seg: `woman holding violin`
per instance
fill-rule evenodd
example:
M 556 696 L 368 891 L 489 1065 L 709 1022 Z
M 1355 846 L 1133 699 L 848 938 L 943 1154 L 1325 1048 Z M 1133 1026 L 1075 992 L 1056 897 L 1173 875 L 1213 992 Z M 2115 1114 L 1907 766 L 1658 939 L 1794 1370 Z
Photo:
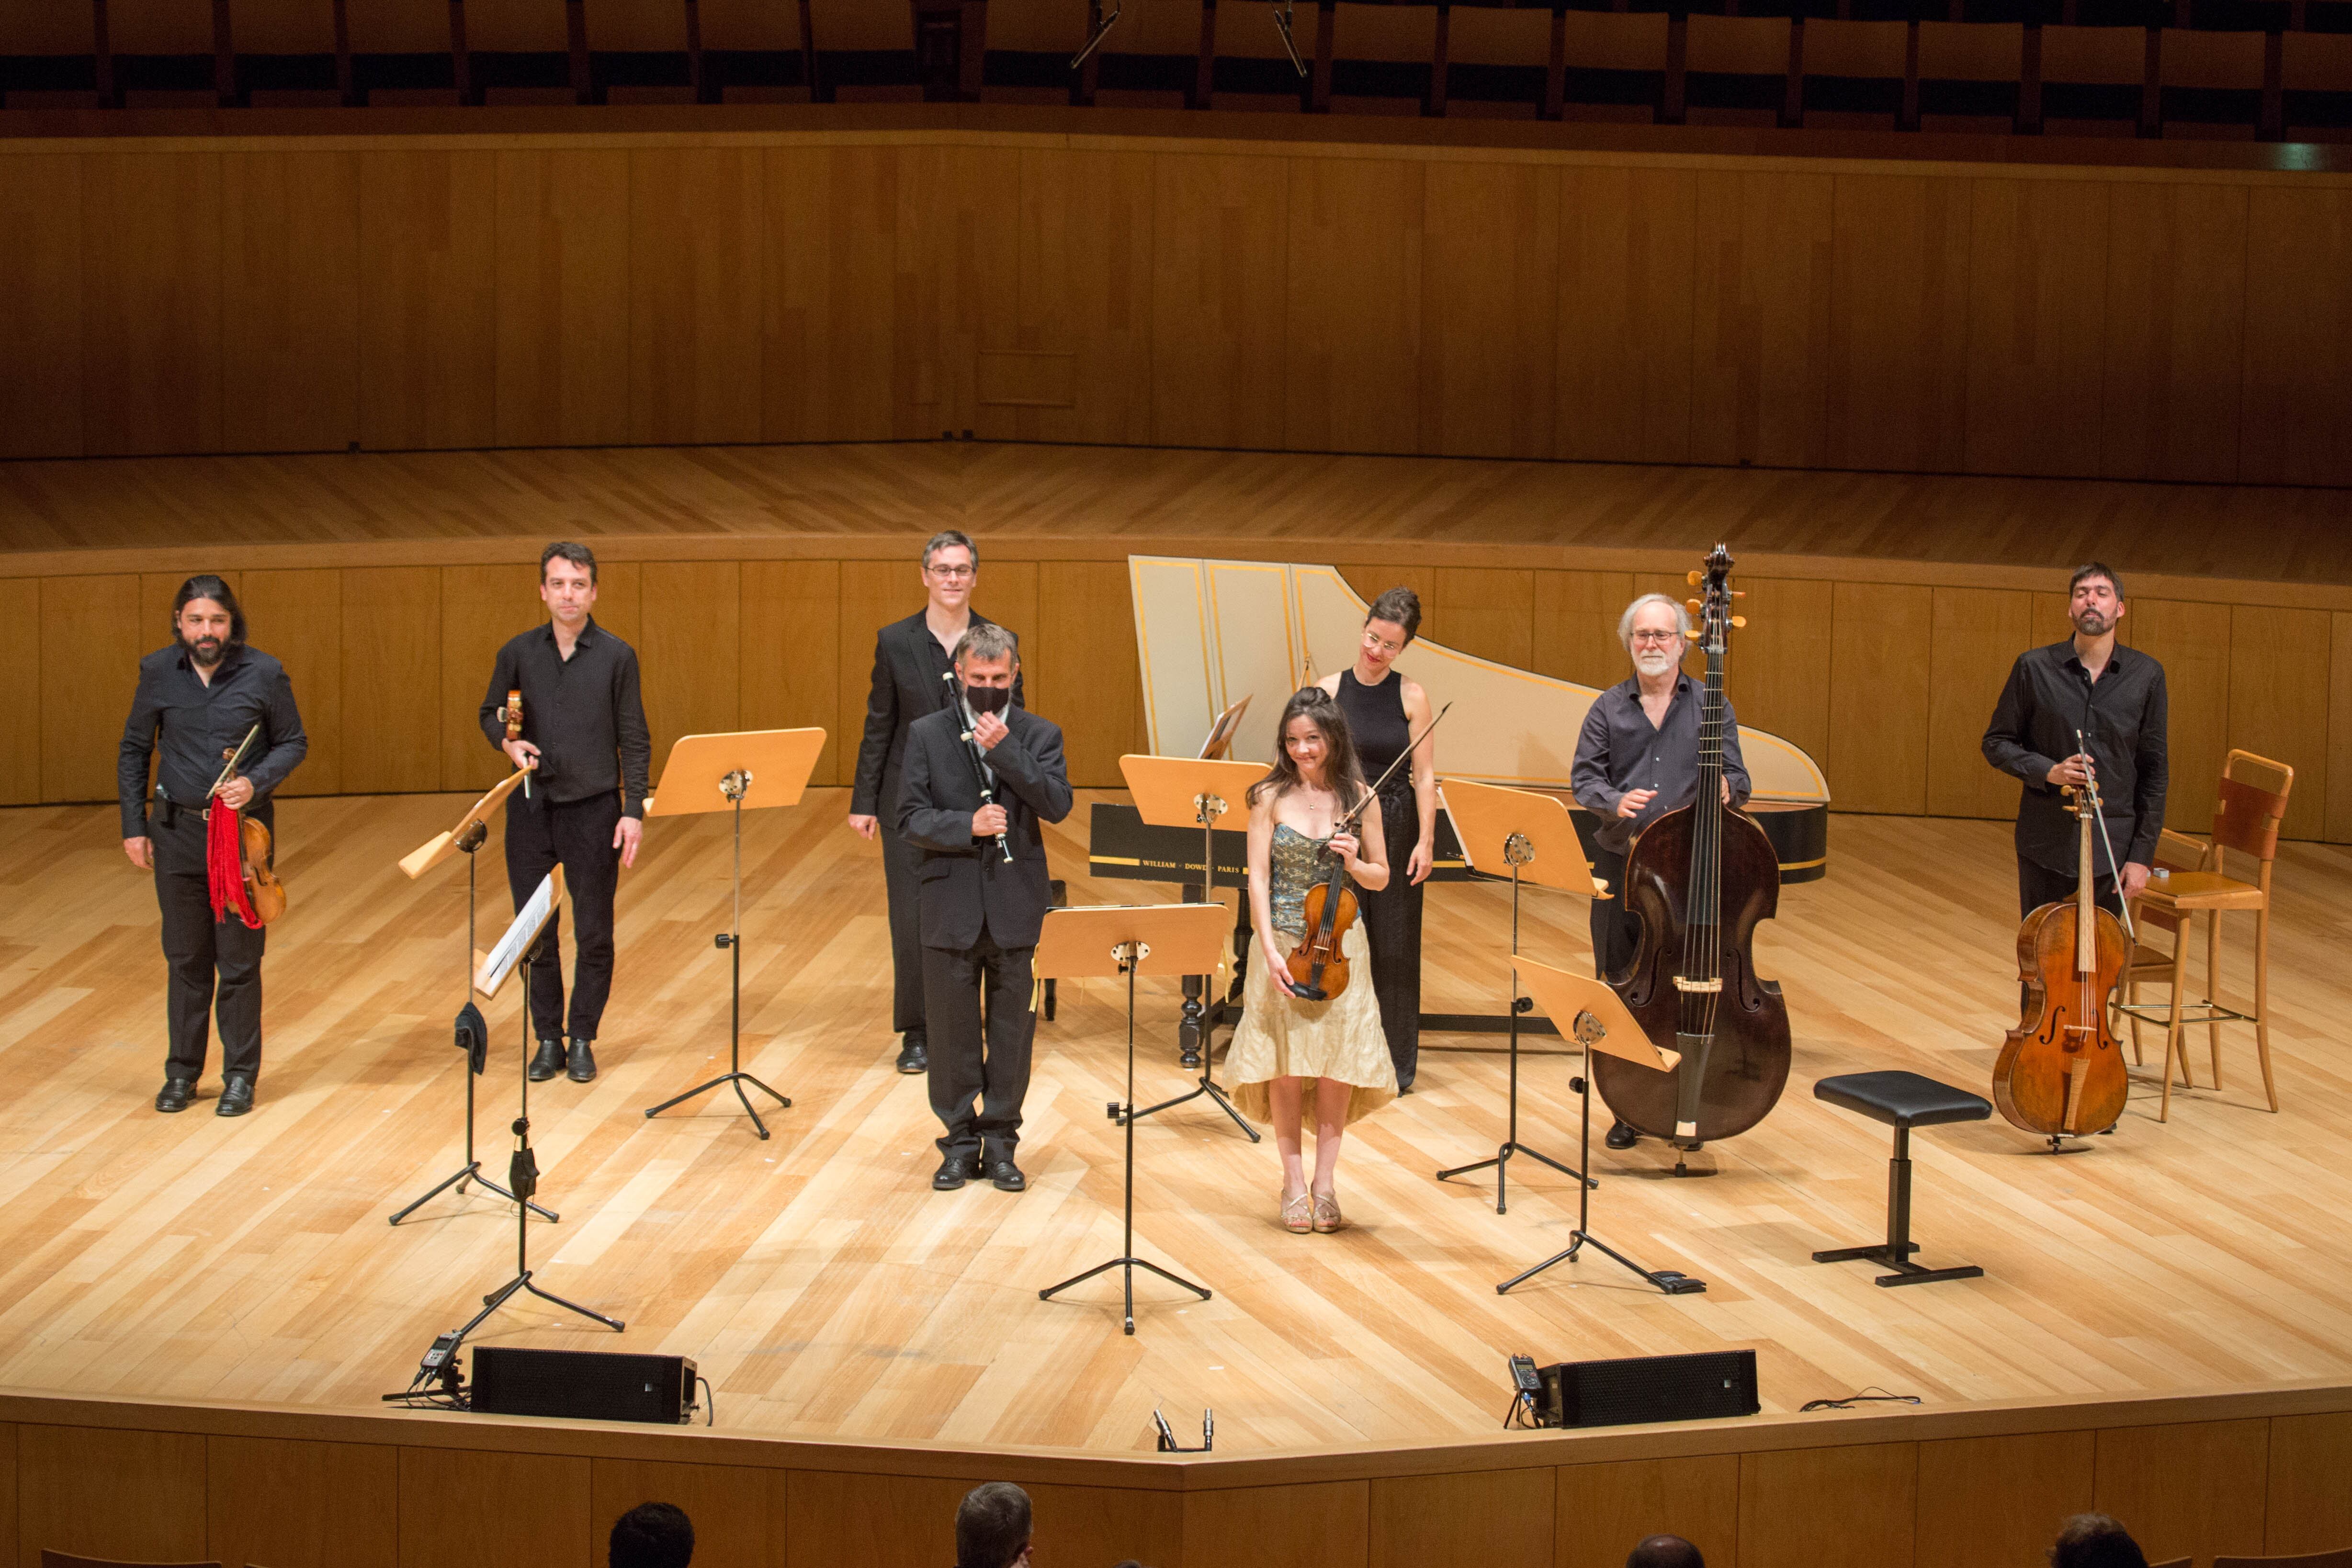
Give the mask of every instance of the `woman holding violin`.
M 1375 891 L 1390 883 L 1380 802 L 1365 782 L 1345 715 L 1328 694 L 1311 686 L 1295 694 L 1281 715 L 1279 751 L 1269 773 L 1249 790 L 1249 894 L 1260 951 L 1247 976 L 1244 1013 L 1227 1060 L 1235 1101 L 1245 1114 L 1272 1121 L 1283 1166 L 1280 1221 L 1293 1232 L 1332 1232 L 1345 1224 L 1336 1197 L 1336 1173 L 1345 1125 L 1395 1098 L 1398 1087 L 1369 972 L 1370 957 L 1349 883 Z M 1318 1152 L 1311 1185 L 1303 1166 L 1302 1130 L 1311 1093 Z

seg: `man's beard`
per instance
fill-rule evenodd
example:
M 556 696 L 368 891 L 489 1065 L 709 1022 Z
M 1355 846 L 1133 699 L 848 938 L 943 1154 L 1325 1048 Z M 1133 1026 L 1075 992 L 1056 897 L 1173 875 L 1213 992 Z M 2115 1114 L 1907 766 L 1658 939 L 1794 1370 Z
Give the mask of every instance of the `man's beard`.
M 198 664 L 209 668 L 219 664 L 225 653 L 226 644 L 219 638 L 205 637 L 194 639 L 183 638 L 183 644 L 193 661 Z
M 1644 675 L 1659 675 L 1673 668 L 1676 662 L 1671 653 L 1664 651 L 1637 653 L 1633 661 L 1638 673 Z
M 2076 615 L 2074 623 L 2077 631 L 2083 634 L 2095 637 L 2103 635 L 2114 628 L 2115 619 L 2104 615 L 2095 609 L 2086 609 Z

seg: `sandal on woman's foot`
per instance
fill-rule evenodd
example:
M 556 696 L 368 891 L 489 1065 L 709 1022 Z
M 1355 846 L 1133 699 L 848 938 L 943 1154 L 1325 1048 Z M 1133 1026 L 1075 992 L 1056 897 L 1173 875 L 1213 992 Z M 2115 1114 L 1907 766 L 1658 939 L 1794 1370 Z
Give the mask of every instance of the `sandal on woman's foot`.
M 1295 1196 L 1284 1196 L 1280 1202 L 1279 1218 L 1285 1228 L 1294 1233 L 1306 1234 L 1314 1229 L 1314 1211 L 1309 1193 L 1303 1189 Z
M 1312 1194 L 1312 1228 L 1315 1232 L 1327 1234 L 1339 1230 L 1346 1223 L 1337 1201 L 1335 1192 L 1328 1194 Z

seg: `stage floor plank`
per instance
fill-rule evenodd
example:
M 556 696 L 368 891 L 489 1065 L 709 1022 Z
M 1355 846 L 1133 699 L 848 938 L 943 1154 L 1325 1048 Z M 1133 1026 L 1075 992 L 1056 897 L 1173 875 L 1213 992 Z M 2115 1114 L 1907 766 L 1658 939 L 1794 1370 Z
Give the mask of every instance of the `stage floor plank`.
M 1843 1071 L 1906 1066 L 1981 1092 L 2014 1008 L 2012 860 L 2005 824 L 1839 816 L 1827 880 L 1786 890 L 1758 960 L 1789 995 L 1797 1044 L 1790 1092 L 1763 1126 L 1702 1156 L 1717 1175 L 1677 1181 L 1657 1146 L 1596 1155 L 1595 1230 L 1624 1251 L 1708 1281 L 1705 1296 L 1664 1299 L 1600 1257 L 1560 1267 L 1505 1298 L 1495 1281 L 1567 1245 L 1574 1186 L 1522 1161 L 1505 1217 L 1485 1179 L 1437 1184 L 1433 1169 L 1490 1154 L 1502 1131 L 1505 1059 L 1489 1040 L 1424 1053 L 1420 1090 L 1350 1132 L 1339 1190 L 1353 1226 L 1337 1237 L 1292 1237 L 1274 1223 L 1277 1160 L 1201 1101 L 1139 1128 L 1138 1250 L 1214 1289 L 1208 1304 L 1139 1282 L 1138 1336 L 1120 1334 L 1115 1278 L 1045 1303 L 1037 1290 L 1119 1250 L 1121 1140 L 1102 1107 L 1124 1091 L 1120 996 L 1108 982 L 1062 989 L 1059 1020 L 1041 1026 L 1023 1152 L 1031 1191 L 937 1194 L 923 1082 L 893 1072 L 879 854 L 844 828 L 845 793 L 816 790 L 804 806 L 746 818 L 745 1066 L 794 1098 L 763 1145 L 733 1103 L 710 1096 L 652 1122 L 641 1111 L 724 1064 L 726 821 L 661 821 L 622 890 L 619 971 L 594 1084 L 535 1086 L 532 1132 L 559 1225 L 532 1227 L 532 1258 L 545 1287 L 629 1321 L 620 1338 L 535 1301 L 494 1315 L 484 1341 L 690 1354 L 716 1385 L 720 1426 L 767 1434 L 1145 1448 L 1155 1405 L 1183 1432 L 1214 1406 L 1221 1450 L 1450 1437 L 1495 1428 L 1513 1351 L 1557 1360 L 1754 1346 L 1768 1410 L 1874 1385 L 1936 1402 L 2228 1385 L 2352 1374 L 2352 1176 L 2341 1155 L 2352 1100 L 2342 938 L 2352 925 L 2352 851 L 2289 844 L 2280 862 L 2273 1041 L 2284 1112 L 2264 1111 L 2249 1030 L 2225 1032 L 2220 1092 L 2195 1036 L 2197 1082 L 2159 1125 L 2151 1060 L 2117 1134 L 2059 1159 L 1997 1120 L 1920 1135 L 1916 1228 L 1927 1263 L 1977 1262 L 1984 1281 L 1885 1291 L 1868 1264 L 1814 1266 L 1809 1251 L 1882 1234 L 1887 1131 L 1811 1100 L 1812 1081 Z M 455 796 L 289 800 L 280 862 L 295 907 L 272 935 L 260 1109 L 240 1122 L 209 1113 L 159 1116 L 163 976 L 151 891 L 121 861 L 109 807 L 0 810 L 0 1384 L 62 1390 L 353 1406 L 404 1385 L 424 1348 L 514 1270 L 512 1208 L 480 1196 L 441 1198 L 397 1230 L 386 1217 L 459 1165 L 461 1086 L 448 1021 L 457 1006 L 466 878 L 456 863 L 410 884 L 392 863 L 462 809 Z M 1437 886 L 1430 894 L 1429 1007 L 1494 1011 L 1508 904 L 1496 887 Z M 488 1006 L 498 1050 L 476 1123 L 483 1158 L 503 1178 L 522 1044 L 512 990 Z M 1523 1135 L 1562 1160 L 1576 1148 L 1569 1061 L 1524 1064 Z M 1174 1063 L 1172 985 L 1146 985 L 1138 1095 L 1148 1103 L 1189 1086 Z M 1538 891 L 1528 899 L 1528 950 L 1574 967 L 1588 962 L 1582 904 Z M 1150 889 L 1084 876 L 1085 797 L 1051 847 L 1075 902 L 1134 901 Z M 483 945 L 507 906 L 495 839 L 484 856 Z M 2251 970 L 2242 932 L 2224 950 L 2241 989 Z

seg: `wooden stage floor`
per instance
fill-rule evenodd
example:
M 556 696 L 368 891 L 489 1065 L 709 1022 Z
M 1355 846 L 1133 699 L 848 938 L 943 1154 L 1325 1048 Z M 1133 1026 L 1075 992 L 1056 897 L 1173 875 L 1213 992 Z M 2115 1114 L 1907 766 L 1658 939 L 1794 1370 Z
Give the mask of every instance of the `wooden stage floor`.
M 1549 1172 L 1518 1179 L 1506 1217 L 1485 1181 L 1437 1184 L 1433 1170 L 1490 1153 L 1502 1130 L 1504 1058 L 1494 1051 L 1429 1052 L 1422 1089 L 1351 1133 L 1340 1183 L 1352 1229 L 1296 1238 L 1274 1224 L 1276 1159 L 1200 1102 L 1140 1127 L 1138 1249 L 1216 1291 L 1207 1305 L 1145 1283 L 1136 1337 L 1120 1335 L 1114 1281 L 1046 1304 L 1036 1291 L 1118 1249 L 1120 1137 L 1101 1107 L 1120 1093 L 1121 1013 L 1108 984 L 1063 991 L 1059 1021 L 1041 1026 L 1024 1154 L 1032 1191 L 936 1193 L 923 1084 L 893 1072 L 879 857 L 844 828 L 841 791 L 747 820 L 747 1066 L 795 1098 L 765 1145 L 717 1097 L 649 1123 L 641 1109 L 709 1074 L 725 1055 L 725 821 L 659 821 L 621 894 L 621 967 L 594 1085 L 549 1084 L 531 1096 L 546 1199 L 564 1218 L 531 1234 L 546 1287 L 629 1320 L 620 1338 L 534 1301 L 495 1315 L 484 1341 L 690 1354 L 716 1385 L 719 1426 L 761 1433 L 1118 1450 L 1147 1447 L 1153 1406 L 1185 1430 L 1213 1406 L 1222 1450 L 1476 1436 L 1499 1421 L 1507 1354 L 1576 1359 L 1754 1346 L 1768 1410 L 1876 1385 L 1934 1404 L 2352 1375 L 2352 1167 L 2341 1155 L 2352 1103 L 2342 942 L 2352 919 L 2352 851 L 2295 843 L 2281 858 L 2274 1043 L 2284 1113 L 2263 1111 L 2249 1035 L 2226 1037 L 2227 1089 L 2177 1095 L 2170 1124 L 2156 1123 L 2151 1064 L 2117 1134 L 2061 1159 L 1996 1120 L 1919 1138 L 1917 1224 L 1927 1262 L 1979 1262 L 1984 1281 L 1885 1291 L 1867 1265 L 1814 1266 L 1811 1249 L 1872 1239 L 1882 1225 L 1886 1132 L 1811 1099 L 1819 1076 L 1906 1066 L 1981 1090 L 2014 1006 L 2012 863 L 2003 824 L 1840 816 L 1829 879 L 1788 891 L 1759 956 L 1790 997 L 1798 1053 L 1790 1092 L 1763 1127 L 1711 1151 L 1712 1178 L 1673 1180 L 1656 1145 L 1597 1157 L 1596 1228 L 1641 1259 L 1706 1279 L 1707 1294 L 1668 1300 L 1598 1258 L 1498 1298 L 1494 1282 L 1566 1244 L 1574 1189 Z M 445 1198 L 397 1230 L 386 1217 L 458 1164 L 460 1075 L 448 1041 L 462 936 L 462 868 L 409 884 L 392 863 L 460 809 L 440 796 L 289 800 L 280 819 L 294 911 L 273 935 L 260 1109 L 241 1122 L 193 1113 L 159 1117 L 163 977 L 149 884 L 121 861 L 110 807 L 0 811 L 0 1385 L 352 1406 L 404 1385 L 423 1350 L 513 1271 L 511 1209 L 487 1197 Z M 1497 985 L 1507 905 L 1498 889 L 1441 886 L 1431 891 L 1431 1005 L 1477 1009 Z M 511 992 L 489 1007 L 499 1051 L 478 1121 L 485 1155 L 502 1173 L 520 1050 Z M 1569 1062 L 1527 1064 L 1524 1133 L 1540 1149 L 1574 1153 Z M 1171 987 L 1147 987 L 1139 1096 L 1176 1092 Z M 1538 891 L 1528 901 L 1531 952 L 1585 962 L 1582 904 Z M 1084 801 L 1052 846 L 1076 901 L 1131 899 L 1148 888 L 1084 878 Z

